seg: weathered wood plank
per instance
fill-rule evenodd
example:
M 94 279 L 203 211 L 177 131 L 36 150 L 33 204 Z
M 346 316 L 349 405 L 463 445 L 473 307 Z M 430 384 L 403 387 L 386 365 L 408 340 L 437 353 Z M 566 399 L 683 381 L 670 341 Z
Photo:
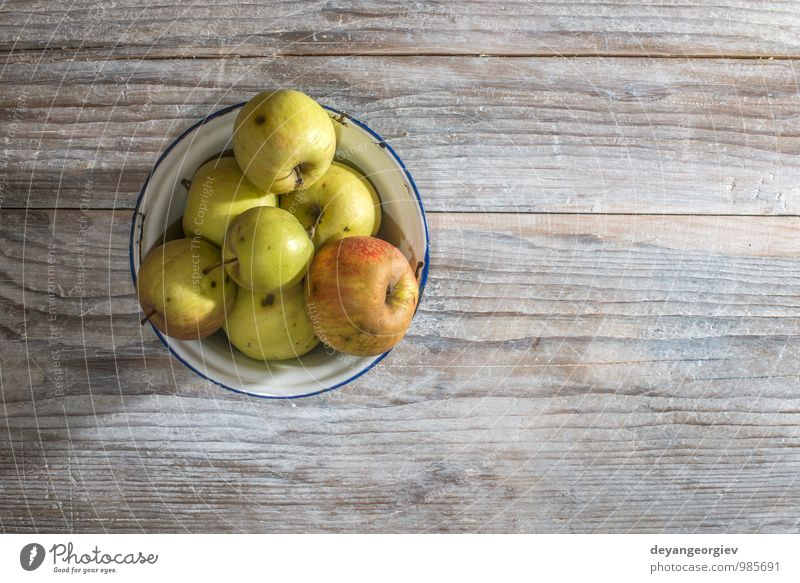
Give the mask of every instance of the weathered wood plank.
M 800 94 L 795 63 L 738 60 L 528 59 L 414 57 L 372 58 L 295 58 L 173 61 L 169 60 L 11 64 L 4 69 L 0 111 L 6 136 L 0 171 L 4 207 L 76 207 L 84 202 L 95 208 L 131 208 L 147 172 L 165 147 L 193 122 L 223 106 L 245 100 L 261 88 L 294 86 L 365 120 L 393 144 L 412 170 L 430 210 L 504 212 L 747 214 L 800 214 Z
M 140 326 L 127 268 L 127 212 L 3 211 L 0 250 L 4 258 L 0 286 L 0 366 L 4 427 L 0 429 L 0 512 L 5 530 L 144 531 L 432 531 L 643 532 L 796 531 L 800 517 L 798 377 L 800 373 L 800 218 L 565 216 L 432 214 L 432 278 L 409 336 L 382 365 L 341 391 L 296 402 L 266 402 L 230 394 L 201 382 L 168 355 L 149 330 Z M 65 380 L 62 392 L 55 388 L 60 367 Z M 80 261 L 87 271 L 78 281 Z
M 406 2 L 391 0 L 378 3 L 363 0 L 310 2 L 296 1 L 247 3 L 202 0 L 188 4 L 155 4 L 146 0 L 126 0 L 110 5 L 103 1 L 83 0 L 67 3 L 26 0 L 5 1 L 0 22 L 0 50 L 11 51 L 85 47 L 107 49 L 115 57 L 131 58 L 148 57 L 296 54 L 410 53 L 415 54 L 479 54 L 676 55 L 797 56 L 800 52 L 800 3 L 793 1 L 742 2 L 733 0 L 671 2 L 655 1 L 571 2 L 518 1 Z

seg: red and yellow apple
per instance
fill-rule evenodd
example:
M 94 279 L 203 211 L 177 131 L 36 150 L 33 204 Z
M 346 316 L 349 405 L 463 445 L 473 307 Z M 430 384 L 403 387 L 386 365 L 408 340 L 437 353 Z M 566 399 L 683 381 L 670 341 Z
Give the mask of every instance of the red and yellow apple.
M 405 257 L 397 248 L 382 240 L 366 236 L 345 238 L 326 245 L 315 256 L 306 278 L 306 310 L 318 338 L 333 349 L 350 355 L 371 356 L 382 354 L 393 347 L 402 339 L 409 327 L 417 305 L 419 292 L 418 285 L 414 272 Z

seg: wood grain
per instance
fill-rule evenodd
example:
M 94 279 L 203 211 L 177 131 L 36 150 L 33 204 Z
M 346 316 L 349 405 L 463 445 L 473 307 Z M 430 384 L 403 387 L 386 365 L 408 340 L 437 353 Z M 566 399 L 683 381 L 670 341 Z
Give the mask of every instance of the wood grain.
M 495 2 L 301 1 L 155 3 L 145 0 L 50 2 L 10 0 L 0 7 L 0 402 L 0 532 L 797 532 L 800 528 L 800 310 L 800 85 L 800 1 Z M 428 207 L 432 238 L 431 278 L 408 338 L 378 367 L 340 391 L 298 401 L 267 401 L 235 395 L 201 380 L 172 358 L 148 328 L 142 327 L 128 269 L 129 212 L 150 166 L 173 139 L 198 119 L 263 89 L 293 86 L 366 121 L 392 143 L 413 172 Z
M 800 214 L 800 101 L 796 65 L 793 61 L 408 57 L 297 57 L 289 58 L 116 61 L 53 61 L 15 62 L 4 67 L 0 110 L 6 135 L 0 171 L 3 207 L 54 207 L 131 208 L 149 169 L 171 141 L 197 120 L 226 105 L 245 100 L 263 88 L 294 86 L 367 122 L 393 144 L 414 175 L 430 211 L 703 214 Z
M 800 373 L 800 219 L 792 217 L 658 217 L 435 213 L 430 216 L 433 250 L 431 280 L 409 336 L 379 367 L 339 392 L 293 402 L 268 402 L 230 394 L 199 380 L 170 357 L 150 331 L 141 327 L 126 262 L 129 212 L 6 210 L 1 217 L 0 364 L 3 413 L 0 430 L 0 514 L 6 531 L 276 532 L 281 531 L 790 532 L 798 529 L 800 450 L 798 377 Z
M 320 54 L 448 54 L 555 55 L 799 56 L 800 4 L 796 0 L 745 2 L 731 0 L 668 2 L 649 0 L 642 2 L 593 0 L 582 2 L 506 1 L 419 2 L 387 1 L 264 1 L 255 3 L 202 0 L 185 3 L 154 3 L 147 0 L 124 0 L 111 5 L 101 0 L 79 0 L 68 4 L 27 0 L 5 1 L 0 22 L 0 50 L 11 52 L 61 48 L 99 50 L 116 58 L 295 55 Z

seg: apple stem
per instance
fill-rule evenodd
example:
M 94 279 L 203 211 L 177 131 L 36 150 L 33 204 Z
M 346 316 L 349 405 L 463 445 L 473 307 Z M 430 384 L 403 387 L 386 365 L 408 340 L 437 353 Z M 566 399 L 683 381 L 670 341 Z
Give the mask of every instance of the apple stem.
M 140 320 L 140 325 L 144 325 L 149 319 L 149 318 L 155 314 L 157 310 L 154 307 L 150 312 L 146 314 L 144 318 Z
M 307 231 L 308 237 L 313 241 L 316 230 L 321 220 L 323 212 L 321 208 L 317 212 L 317 217 L 314 223 Z
M 415 278 L 419 283 L 420 275 L 421 271 L 425 263 L 421 261 L 417 264 L 415 272 Z
M 300 172 L 300 166 L 299 164 L 293 168 L 293 171 L 295 175 L 296 188 L 300 188 L 304 183 L 302 176 Z
M 219 267 L 239 261 L 235 256 L 234 258 L 229 259 L 205 268 L 201 271 L 203 275 L 207 275 L 213 270 Z
M 181 185 L 187 190 L 189 190 L 191 186 L 191 182 L 188 180 L 184 178 L 181 181 Z
M 318 218 L 312 226 L 308 229 L 307 233 L 309 238 L 313 241 L 316 229 L 319 223 L 319 216 Z

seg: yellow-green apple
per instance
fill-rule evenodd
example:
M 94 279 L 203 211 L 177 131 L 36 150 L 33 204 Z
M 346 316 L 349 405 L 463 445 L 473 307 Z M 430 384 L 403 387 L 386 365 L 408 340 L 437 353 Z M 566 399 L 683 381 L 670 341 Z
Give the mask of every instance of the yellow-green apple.
M 250 289 L 268 292 L 297 285 L 304 276 L 314 253 L 314 246 L 303 226 L 291 213 L 276 207 L 255 207 L 244 212 L 232 222 L 226 234 L 223 249 L 223 261 L 226 270 L 240 286 Z
M 296 191 L 281 197 L 280 207 L 292 213 L 308 231 L 317 250 L 331 242 L 350 236 L 370 236 L 376 233 L 380 225 L 381 216 L 380 206 L 375 201 L 379 199 L 372 185 L 356 171 L 347 166 L 333 162 L 328 170 L 319 180 L 306 190 Z
M 308 96 L 298 91 L 283 89 L 277 91 L 260 93 L 247 102 L 238 115 L 233 129 L 233 148 L 237 162 L 247 177 L 257 186 L 264 190 L 277 194 L 308 188 L 327 171 L 335 154 L 336 139 L 333 124 L 329 115 L 321 106 Z
M 224 328 L 232 344 L 248 357 L 261 360 L 283 360 L 298 357 L 310 351 L 319 343 L 305 309 L 302 284 L 290 288 L 273 292 L 261 292 L 240 288 L 236 302 L 225 323 Z
M 360 356 L 378 355 L 394 347 L 404 336 L 409 326 L 417 305 L 419 291 L 414 272 L 403 254 L 391 244 L 373 237 L 358 236 L 345 238 L 326 245 L 315 256 L 306 279 L 306 308 L 316 334 L 325 344 L 343 353 Z
M 142 263 L 138 273 L 137 292 L 140 304 L 146 315 L 144 320 L 148 320 L 159 330 L 169 336 L 180 339 L 194 339 L 206 337 L 219 330 L 225 321 L 226 313 L 234 304 L 237 288 L 232 279 L 221 270 L 207 272 L 208 268 L 221 262 L 220 250 L 200 238 L 185 238 L 168 242 L 150 251 Z
M 235 160 L 232 156 L 225 156 L 206 162 L 195 172 L 190 185 L 182 221 L 184 233 L 187 237 L 198 236 L 202 237 L 218 247 L 222 246 L 225 233 L 231 221 L 244 211 L 257 206 L 277 206 L 277 197 L 257 187 L 244 176 Z

